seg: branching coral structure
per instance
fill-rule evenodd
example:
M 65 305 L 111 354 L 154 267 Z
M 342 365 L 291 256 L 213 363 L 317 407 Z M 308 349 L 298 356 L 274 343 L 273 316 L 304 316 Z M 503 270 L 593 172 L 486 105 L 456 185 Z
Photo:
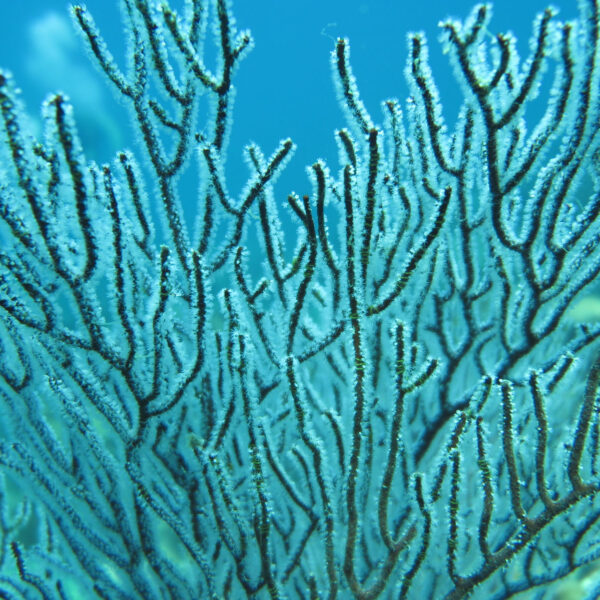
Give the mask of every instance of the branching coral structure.
M 463 99 L 455 122 L 446 120 L 423 35 L 411 35 L 405 73 L 411 93 L 406 103 L 384 101 L 382 126 L 376 125 L 361 101 L 346 39 L 338 39 L 330 60 L 347 127 L 337 131 L 339 166 L 320 160 L 310 166 L 310 193 L 282 198 L 274 183 L 294 148 L 286 139 L 268 155 L 254 144 L 244 149 L 250 174 L 242 195 L 232 198 L 226 179 L 227 140 L 232 121 L 235 71 L 252 44 L 249 32 L 236 29 L 228 0 L 188 0 L 180 12 L 156 0 L 122 0 L 129 49 L 125 68 L 112 56 L 87 8 L 72 7 L 73 20 L 104 78 L 129 108 L 138 142 L 103 166 L 87 161 L 67 98 L 55 93 L 43 105 L 43 132 L 36 138 L 10 75 L 0 71 L 0 597 L 10 599 L 398 599 L 523 598 L 600 596 L 597 566 L 600 555 L 600 324 L 571 318 L 572 308 L 591 294 L 600 269 L 600 2 L 581 0 L 578 19 L 562 23 L 551 8 L 537 17 L 527 57 L 521 60 L 511 34 L 490 35 L 491 6 L 477 5 L 467 20 L 442 22 L 443 44 Z M 189 177 L 195 178 L 196 221 L 187 223 L 182 206 L 190 201 Z

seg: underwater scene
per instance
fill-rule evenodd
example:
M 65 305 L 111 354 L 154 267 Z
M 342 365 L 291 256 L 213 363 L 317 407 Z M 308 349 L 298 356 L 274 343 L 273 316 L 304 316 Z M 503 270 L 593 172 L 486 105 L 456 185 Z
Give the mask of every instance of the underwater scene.
M 442 599 L 598 600 L 600 588 L 600 0 L 500 0 L 482 5 L 465 0 L 406 2 L 383 0 L 88 0 L 84 5 L 53 0 L 0 1 L 0 598 L 9 600 Z

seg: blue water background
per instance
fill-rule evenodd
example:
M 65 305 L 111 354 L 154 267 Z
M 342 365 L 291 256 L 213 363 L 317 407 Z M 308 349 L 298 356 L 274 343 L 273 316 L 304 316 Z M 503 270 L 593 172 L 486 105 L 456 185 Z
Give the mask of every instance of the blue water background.
M 351 42 L 351 61 L 363 99 L 375 122 L 381 122 L 380 101 L 392 97 L 404 100 L 408 93 L 403 74 L 407 53 L 407 31 L 424 31 L 428 39 L 434 75 L 441 92 L 445 115 L 450 123 L 456 114 L 460 95 L 446 56 L 442 54 L 438 39 L 440 21 L 448 17 L 466 18 L 474 4 L 468 0 L 360 1 L 356 0 L 237 0 L 233 5 L 238 27 L 251 30 L 255 43 L 254 49 L 241 64 L 236 80 L 237 95 L 229 151 L 228 180 L 232 196 L 239 194 L 248 175 L 248 169 L 242 159 L 242 148 L 251 141 L 257 142 L 268 156 L 283 137 L 291 137 L 298 147 L 277 187 L 283 198 L 292 190 L 300 194 L 311 192 L 304 167 L 322 157 L 335 167 L 338 162 L 333 130 L 345 125 L 343 113 L 338 106 L 331 74 L 330 54 L 337 36 L 347 36 Z M 80 39 L 74 35 L 65 0 L 0 0 L 0 65 L 14 73 L 30 114 L 39 116 L 39 105 L 48 92 L 62 90 L 71 97 L 88 158 L 107 163 L 120 147 L 136 147 L 127 114 L 87 58 Z M 533 17 L 549 4 L 547 0 L 502 0 L 495 3 L 490 33 L 511 30 L 516 35 L 521 52 L 527 51 Z M 126 45 L 116 0 L 89 0 L 87 4 L 117 61 L 122 65 Z M 560 19 L 572 19 L 577 13 L 576 1 L 553 3 L 561 8 Z

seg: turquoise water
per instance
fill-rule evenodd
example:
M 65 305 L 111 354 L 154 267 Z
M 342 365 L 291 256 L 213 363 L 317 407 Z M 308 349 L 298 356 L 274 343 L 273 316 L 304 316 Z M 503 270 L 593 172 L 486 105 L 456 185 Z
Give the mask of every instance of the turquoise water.
M 423 30 L 428 37 L 434 75 L 441 91 L 447 118 L 458 108 L 459 92 L 446 56 L 442 54 L 437 38 L 439 34 L 438 23 L 449 16 L 464 20 L 475 3 L 468 0 L 365 1 L 353 0 L 239 0 L 232 3 L 239 28 L 251 29 L 255 47 L 241 65 L 235 80 L 237 92 L 229 154 L 231 172 L 228 178 L 235 194 L 244 185 L 248 171 L 242 160 L 242 148 L 250 141 L 257 142 L 267 155 L 272 152 L 280 139 L 290 136 L 297 146 L 296 154 L 279 181 L 284 195 L 293 190 L 301 194 L 309 190 L 303 168 L 321 157 L 335 164 L 337 153 L 333 130 L 346 124 L 338 105 L 332 80 L 329 56 L 337 36 L 350 38 L 352 65 L 364 102 L 374 119 L 380 119 L 379 102 L 390 97 L 405 99 L 408 93 L 403 74 L 406 57 L 406 32 Z M 98 162 L 108 162 L 116 150 L 132 144 L 127 116 L 86 56 L 81 43 L 73 31 L 68 14 L 68 3 L 61 0 L 0 0 L 0 65 L 11 70 L 23 92 L 30 112 L 35 113 L 47 92 L 60 89 L 71 95 L 87 152 Z M 514 31 L 522 52 L 526 51 L 534 16 L 551 3 L 547 0 L 504 0 L 495 3 L 490 32 Z M 89 0 L 86 4 L 93 14 L 115 57 L 122 62 L 125 44 L 117 1 L 110 0 Z M 576 15 L 576 1 L 552 2 L 561 9 L 560 18 L 569 19 Z M 174 8 L 183 3 L 172 2 Z

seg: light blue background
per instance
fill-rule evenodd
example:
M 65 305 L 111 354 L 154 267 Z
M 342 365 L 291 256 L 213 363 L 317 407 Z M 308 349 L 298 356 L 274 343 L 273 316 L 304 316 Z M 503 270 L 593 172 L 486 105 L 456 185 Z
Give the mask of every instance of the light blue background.
M 330 54 L 337 36 L 350 38 L 352 64 L 364 102 L 376 122 L 380 122 L 380 101 L 390 97 L 406 98 L 407 92 L 403 74 L 407 52 L 406 35 L 408 31 L 424 31 L 428 37 L 433 68 L 445 109 L 450 114 L 456 110 L 459 97 L 446 56 L 442 55 L 437 41 L 439 21 L 449 16 L 465 19 L 474 3 L 467 0 L 363 1 L 355 0 L 234 0 L 233 7 L 239 28 L 250 28 L 256 46 L 241 64 L 236 79 L 237 94 L 229 155 L 233 195 L 240 191 L 248 171 L 241 161 L 241 149 L 250 141 L 257 141 L 269 155 L 282 137 L 291 137 L 299 148 L 281 180 L 282 194 L 293 190 L 301 194 L 311 191 L 303 168 L 321 156 L 335 166 L 337 153 L 332 130 L 344 125 L 331 78 Z M 60 89 L 71 96 L 88 157 L 103 162 L 109 161 L 117 148 L 134 146 L 126 115 L 86 57 L 80 39 L 74 35 L 64 0 L 0 0 L 0 65 L 11 70 L 23 91 L 29 113 L 39 114 L 39 105 L 47 92 Z M 511 30 L 517 35 L 521 52 L 526 51 L 533 17 L 549 4 L 547 0 L 503 0 L 496 2 L 490 32 Z M 121 63 L 124 49 L 123 32 L 116 0 L 89 0 L 87 4 L 114 54 Z M 572 19 L 576 13 L 576 2 L 563 0 L 560 19 Z

